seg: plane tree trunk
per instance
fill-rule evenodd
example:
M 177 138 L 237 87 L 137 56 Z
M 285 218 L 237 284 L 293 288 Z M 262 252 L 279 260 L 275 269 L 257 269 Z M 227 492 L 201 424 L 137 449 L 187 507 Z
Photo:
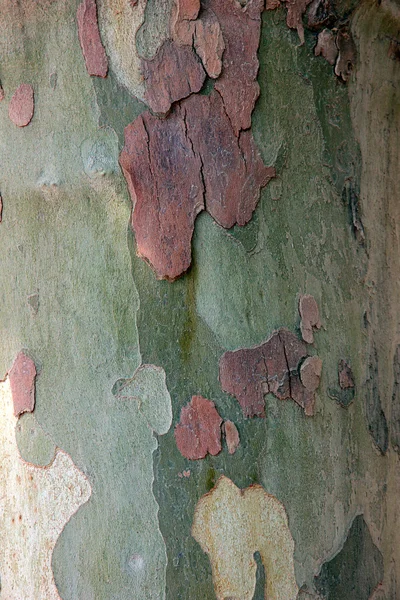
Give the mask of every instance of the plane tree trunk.
M 0 416 L 1 596 L 4 600 L 257 599 L 395 600 L 400 592 L 400 302 L 400 165 L 398 145 L 400 118 L 400 7 L 395 1 L 293 1 L 181 0 L 83 0 L 0 0 L 0 243 L 1 271 Z

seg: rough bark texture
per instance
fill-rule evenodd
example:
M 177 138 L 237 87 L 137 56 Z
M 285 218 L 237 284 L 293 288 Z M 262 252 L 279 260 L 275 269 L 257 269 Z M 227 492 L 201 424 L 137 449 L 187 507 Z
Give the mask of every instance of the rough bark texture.
M 336 1 L 138 0 L 130 1 L 0 0 L 0 252 L 1 260 L 0 427 L 1 598 L 13 600 L 193 600 L 239 598 L 257 600 L 396 600 L 400 590 L 400 333 L 399 134 L 400 128 L 399 7 L 391 0 Z

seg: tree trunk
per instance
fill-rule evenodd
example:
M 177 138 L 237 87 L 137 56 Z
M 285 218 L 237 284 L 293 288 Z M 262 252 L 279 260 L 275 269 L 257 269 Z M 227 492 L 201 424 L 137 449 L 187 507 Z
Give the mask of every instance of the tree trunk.
M 395 1 L 312 0 L 201 0 L 58 0 L 0 0 L 0 241 L 1 271 L 0 416 L 1 598 L 5 600 L 205 600 L 312 600 L 394 600 L 400 595 L 400 275 L 400 153 L 400 9 Z

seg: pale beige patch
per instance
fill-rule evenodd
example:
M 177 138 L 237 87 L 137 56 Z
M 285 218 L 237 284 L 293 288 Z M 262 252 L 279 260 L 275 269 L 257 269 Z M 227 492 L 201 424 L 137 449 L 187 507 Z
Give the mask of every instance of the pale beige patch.
M 196 506 L 192 531 L 192 535 L 209 556 L 211 562 L 215 592 L 218 600 L 236 599 L 251 600 L 255 590 L 257 565 L 254 559 L 254 552 L 259 551 L 266 573 L 265 598 L 269 600 L 295 600 L 298 592 L 294 571 L 294 542 L 288 524 L 287 516 L 283 505 L 274 497 L 266 493 L 260 485 L 255 485 L 241 491 L 228 477 L 222 476 L 212 490 L 201 498 Z
M 225 435 L 227 445 L 229 454 L 234 454 L 239 446 L 240 444 L 240 440 L 239 433 L 235 424 L 232 421 L 228 420 L 223 423 L 223 431 Z
M 12 397 L 9 378 L 0 383 L 0 530 L 1 546 L 0 553 L 1 597 L 8 600 L 60 600 L 53 576 L 51 564 L 53 549 L 64 527 L 71 517 L 91 496 L 91 487 L 84 475 L 75 467 L 70 456 L 58 449 L 53 460 L 47 467 L 39 467 L 23 461 L 19 453 L 16 441 L 15 430 L 18 418 L 14 416 Z
M 126 0 L 98 0 L 98 15 L 101 37 L 109 60 L 109 64 L 119 80 L 128 90 L 131 94 L 143 101 L 145 88 L 141 68 L 141 61 L 136 44 L 136 34 L 144 22 L 147 0 L 139 0 L 136 5 Z

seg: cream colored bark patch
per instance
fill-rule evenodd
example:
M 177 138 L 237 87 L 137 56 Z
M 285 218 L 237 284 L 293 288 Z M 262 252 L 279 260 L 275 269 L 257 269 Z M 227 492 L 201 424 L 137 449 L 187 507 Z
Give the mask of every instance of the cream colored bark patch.
M 51 564 L 53 549 L 65 525 L 76 511 L 89 499 L 91 492 L 90 484 L 82 473 L 75 467 L 70 456 L 59 449 L 56 453 L 54 459 L 47 467 L 38 467 L 23 461 L 19 453 L 16 441 L 15 430 L 18 418 L 14 416 L 12 396 L 8 377 L 0 386 L 0 535 L 1 541 L 0 556 L 1 598 L 9 600 L 60 600 L 53 576 Z
M 133 95 L 142 100 L 144 95 L 144 84 L 141 69 L 141 61 L 136 44 L 136 34 L 144 22 L 147 0 L 139 0 L 136 4 L 125 0 L 98 0 L 98 14 L 101 37 L 106 50 L 110 65 L 119 80 Z
M 196 507 L 192 531 L 192 535 L 209 556 L 211 562 L 215 592 L 218 600 L 252 600 L 255 590 L 257 565 L 254 559 L 254 552 L 259 551 L 266 573 L 265 598 L 269 600 L 296 600 L 298 589 L 295 578 L 293 557 L 294 544 L 284 506 L 274 497 L 266 493 L 260 485 L 255 485 L 241 491 L 229 478 L 222 476 L 213 490 L 201 498 Z
M 152 58 L 169 35 L 169 14 L 170 8 L 168 2 L 161 6 L 149 17 L 146 11 L 147 0 L 138 0 L 136 3 L 128 0 L 97 0 L 100 33 L 109 61 L 110 66 L 119 80 L 128 90 L 134 96 L 143 101 L 145 93 L 145 84 L 142 69 L 142 58 L 138 48 L 137 39 L 138 31 L 146 25 L 150 28 L 146 45 L 153 49 Z

